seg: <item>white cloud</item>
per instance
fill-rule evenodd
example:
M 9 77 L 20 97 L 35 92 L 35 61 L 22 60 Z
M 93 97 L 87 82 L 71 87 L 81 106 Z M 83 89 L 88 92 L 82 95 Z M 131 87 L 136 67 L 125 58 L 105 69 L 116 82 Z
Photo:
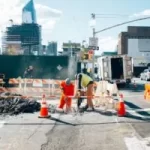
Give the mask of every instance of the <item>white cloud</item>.
M 99 41 L 99 51 L 96 51 L 96 54 L 100 54 L 105 51 L 111 51 L 111 52 L 116 50 L 116 48 L 118 40 L 116 38 L 110 37 L 102 37 L 104 38 L 100 38 Z
M 8 24 L 10 19 L 12 19 L 14 23 L 21 23 L 22 21 L 22 10 L 23 6 L 30 0 L 11 0 L 3 1 L 5 0 L 0 0 L 0 11 L 1 9 L 0 18 L 0 30 L 2 31 Z M 50 8 L 50 7 L 40 4 L 35 4 L 35 6 L 37 14 L 37 19 L 38 23 L 42 25 L 42 29 L 43 39 L 45 39 L 45 41 L 48 41 L 48 38 L 50 37 L 50 33 L 51 33 L 55 26 L 55 25 L 60 18 L 62 14 L 62 12 L 58 10 Z M 48 34 L 49 36 L 47 36 Z
M 150 16 L 150 9 L 148 9 L 141 12 L 137 13 L 136 13 L 130 16 L 131 17 L 145 17 Z
M 51 8 L 47 6 L 39 4 L 36 4 L 35 7 L 37 11 L 37 16 L 40 18 L 44 17 L 45 18 L 49 18 L 50 17 L 56 19 L 56 18 L 60 18 L 61 14 L 62 14 L 62 12 L 56 9 Z
M 44 41 L 43 42 L 45 45 L 50 39 L 50 35 L 54 28 L 57 22 L 59 21 L 62 14 L 62 12 L 58 10 L 50 8 L 50 7 L 44 5 L 38 4 L 35 5 L 35 6 L 37 13 L 37 22 L 42 25 L 42 33 Z

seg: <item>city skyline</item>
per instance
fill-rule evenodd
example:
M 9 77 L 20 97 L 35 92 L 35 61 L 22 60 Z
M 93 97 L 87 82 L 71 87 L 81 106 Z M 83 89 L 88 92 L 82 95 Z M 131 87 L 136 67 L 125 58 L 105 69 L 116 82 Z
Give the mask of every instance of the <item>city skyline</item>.
M 60 51 L 63 42 L 67 42 L 70 40 L 74 42 L 82 42 L 82 40 L 86 40 L 88 43 L 88 39 L 92 34 L 92 30 L 89 26 L 89 22 L 91 17 L 91 13 L 99 14 L 99 18 L 97 18 L 96 30 L 100 30 L 106 27 L 119 23 L 137 18 L 146 16 L 150 15 L 150 9 L 146 7 L 149 6 L 150 2 L 147 0 L 144 1 L 140 0 L 136 1 L 122 0 L 121 2 L 118 0 L 115 1 L 111 0 L 88 0 L 88 2 L 84 0 L 80 1 L 70 0 L 72 1 L 64 0 L 57 0 L 53 1 L 47 0 L 41 1 L 43 0 L 34 0 L 35 6 L 37 13 L 37 21 L 42 27 L 43 44 L 47 44 L 49 40 L 50 41 L 58 41 L 58 50 Z M 14 20 L 14 23 L 20 23 L 22 18 L 21 15 L 21 11 L 25 4 L 29 3 L 29 0 L 13 0 L 15 1 L 7 0 L 10 2 L 0 2 L 2 8 L 3 6 L 2 12 L 0 16 L 0 21 L 1 31 L 8 24 L 8 20 L 10 19 Z M 128 24 L 120 27 L 107 31 L 97 35 L 100 40 L 99 42 L 100 50 L 99 52 L 106 51 L 114 51 L 117 43 L 118 35 L 121 31 L 126 31 Z M 145 26 L 149 26 L 149 20 L 144 20 L 146 21 L 136 22 L 128 25 Z M 120 16 L 118 15 L 115 16 L 115 14 L 120 14 Z M 136 7 L 131 7 L 135 5 L 136 3 Z M 9 11 L 11 7 L 11 12 Z

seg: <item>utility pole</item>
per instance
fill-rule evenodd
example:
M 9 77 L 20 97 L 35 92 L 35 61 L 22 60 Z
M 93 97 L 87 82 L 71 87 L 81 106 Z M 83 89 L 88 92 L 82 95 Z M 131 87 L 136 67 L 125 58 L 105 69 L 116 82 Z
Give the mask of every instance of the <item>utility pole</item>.
M 95 26 L 93 26 L 93 38 L 95 38 Z M 92 13 L 91 15 L 93 20 L 95 20 L 95 14 Z
M 72 58 L 72 43 L 73 42 L 69 41 L 70 49 L 70 55 Z
M 93 54 L 92 67 L 92 72 L 93 80 L 95 78 L 94 73 L 95 75 L 95 50 L 93 50 Z M 94 39 L 96 34 L 95 33 L 95 24 L 93 27 L 93 37 Z M 93 22 L 95 19 L 95 14 L 92 13 L 91 15 L 92 17 Z

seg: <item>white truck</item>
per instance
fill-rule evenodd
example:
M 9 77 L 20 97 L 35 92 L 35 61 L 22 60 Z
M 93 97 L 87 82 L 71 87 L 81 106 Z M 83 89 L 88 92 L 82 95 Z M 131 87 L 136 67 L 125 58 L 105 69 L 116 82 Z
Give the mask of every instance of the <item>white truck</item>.
M 97 59 L 98 75 L 100 79 L 105 80 L 112 82 L 116 82 L 114 83 L 118 84 L 130 83 L 132 78 L 133 70 L 133 61 L 132 57 L 130 57 L 126 55 L 114 55 L 110 56 L 104 56 L 100 57 Z

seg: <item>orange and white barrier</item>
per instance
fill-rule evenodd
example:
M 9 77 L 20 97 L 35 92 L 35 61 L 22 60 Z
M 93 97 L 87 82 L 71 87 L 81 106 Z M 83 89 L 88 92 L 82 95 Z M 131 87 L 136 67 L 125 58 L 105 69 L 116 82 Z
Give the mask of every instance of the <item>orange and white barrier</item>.
M 0 93 L 3 93 L 8 91 L 6 88 L 2 87 L 0 87 Z
M 59 95 L 60 97 L 61 92 L 60 87 L 60 83 L 63 81 L 61 80 L 42 79 L 20 79 L 22 78 L 15 79 L 13 78 L 9 80 L 9 84 L 14 84 L 19 86 L 17 88 L 16 85 L 14 89 L 9 89 L 6 91 L 12 91 L 13 93 L 13 90 L 17 93 L 25 95 L 33 95 L 31 94 L 37 95 L 37 96 L 42 94 L 53 95 Z M 101 98 L 105 95 L 103 95 L 108 89 L 110 92 L 110 94 L 115 93 L 119 92 L 118 91 L 116 84 L 111 84 L 106 81 L 100 81 L 96 83 L 97 87 L 95 92 L 94 95 L 99 95 L 92 98 L 99 99 Z M 75 81 L 74 83 L 75 87 L 77 87 L 77 83 Z
M 43 83 L 42 80 L 38 79 L 34 79 L 33 82 L 32 86 L 35 87 L 43 87 Z
M 19 84 L 19 79 L 14 78 L 10 78 L 12 79 L 9 79 L 9 84 L 10 84 L 14 85 Z

